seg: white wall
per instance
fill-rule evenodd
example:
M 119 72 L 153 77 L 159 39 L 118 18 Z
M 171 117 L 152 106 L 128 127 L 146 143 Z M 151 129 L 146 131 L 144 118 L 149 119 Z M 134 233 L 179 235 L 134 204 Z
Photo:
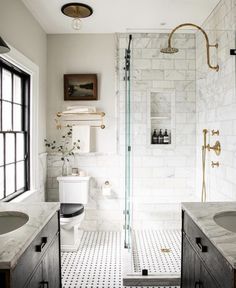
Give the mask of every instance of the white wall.
M 47 110 L 48 114 L 47 127 L 47 137 L 52 139 L 58 137 L 59 132 L 55 127 L 55 116 L 58 111 L 64 111 L 67 106 L 76 105 L 86 105 L 95 106 L 98 110 L 106 112 L 105 121 L 106 128 L 104 130 L 95 128 L 96 138 L 95 151 L 103 153 L 116 153 L 116 116 L 115 93 L 115 36 L 110 34 L 89 34 L 85 35 L 81 34 L 76 35 L 48 35 L 48 93 Z M 63 74 L 78 74 L 82 73 L 98 74 L 98 101 L 64 101 Z
M 17 50 L 27 57 L 39 67 L 39 99 L 38 103 L 39 105 L 38 109 L 40 119 L 38 129 L 39 137 L 38 141 L 39 151 L 40 154 L 45 151 L 43 140 L 46 135 L 46 118 L 47 116 L 45 106 L 46 108 L 46 97 L 47 89 L 46 91 L 47 79 L 47 69 L 46 65 L 47 61 L 47 39 L 46 34 L 21 1 L 17 0 L 0 0 L 0 34 L 3 38 L 6 41 Z M 31 196 L 33 200 L 43 200 L 44 196 L 44 189 L 45 179 L 40 178 L 43 183 L 40 183 L 40 194 Z
M 213 152 L 207 153 L 206 175 L 207 183 L 207 201 L 236 201 L 236 103 L 235 84 L 235 56 L 230 56 L 229 51 L 235 47 L 235 4 L 230 0 L 222 0 L 203 25 L 209 36 L 211 44 L 219 43 L 217 55 L 215 49 L 211 49 L 211 61 L 214 65 L 217 61 L 220 67 L 219 72 L 216 72 L 208 68 L 206 64 L 206 56 L 205 41 L 201 33 L 197 33 L 197 50 L 196 48 L 197 56 L 196 68 L 197 90 L 196 100 L 197 108 L 197 151 L 197 186 L 196 195 L 200 201 L 202 176 L 201 173 L 202 169 L 201 156 L 201 147 L 203 143 L 203 137 L 202 130 L 205 128 L 210 130 L 215 129 L 219 129 L 220 133 L 220 137 L 208 135 L 208 140 L 212 146 L 216 140 L 220 140 L 222 147 L 222 153 L 218 158 Z M 219 161 L 221 167 L 217 168 L 211 168 L 211 161 Z

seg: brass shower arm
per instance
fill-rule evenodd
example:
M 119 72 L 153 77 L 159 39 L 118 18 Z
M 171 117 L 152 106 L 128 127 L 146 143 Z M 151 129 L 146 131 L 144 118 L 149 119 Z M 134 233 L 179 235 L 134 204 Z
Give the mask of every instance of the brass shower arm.
M 191 23 L 183 23 L 174 28 L 171 32 L 168 39 L 168 47 L 172 47 L 171 44 L 172 37 L 176 30 L 185 26 L 191 26 L 196 28 L 202 32 L 204 34 L 206 42 L 207 54 L 207 63 L 209 67 L 209 68 L 213 69 L 217 71 L 219 71 L 219 65 L 217 64 L 216 66 L 212 66 L 210 62 L 210 47 L 213 47 L 218 48 L 218 44 L 212 45 L 209 44 L 209 39 L 205 31 L 199 26 L 195 24 Z

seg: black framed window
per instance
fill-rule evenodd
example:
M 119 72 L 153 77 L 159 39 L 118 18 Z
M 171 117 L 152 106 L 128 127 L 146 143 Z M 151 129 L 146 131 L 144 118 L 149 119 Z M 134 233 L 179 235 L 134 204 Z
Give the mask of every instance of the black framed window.
M 1 58 L 0 59 L 0 200 L 10 200 L 29 189 L 30 185 L 30 157 L 29 153 L 30 145 L 30 107 L 29 103 L 30 91 L 30 75 L 29 75 L 12 64 Z

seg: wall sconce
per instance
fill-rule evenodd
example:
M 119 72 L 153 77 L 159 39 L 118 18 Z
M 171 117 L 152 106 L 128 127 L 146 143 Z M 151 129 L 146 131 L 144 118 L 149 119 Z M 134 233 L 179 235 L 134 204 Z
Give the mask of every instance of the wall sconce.
M 0 37 L 0 54 L 8 53 L 10 50 L 9 46 L 6 44 L 4 40 Z
M 69 17 L 74 18 L 72 21 L 72 25 L 73 29 L 78 30 L 80 30 L 82 24 L 81 19 L 81 18 L 85 18 L 91 16 L 93 13 L 93 9 L 89 6 L 85 4 L 81 3 L 69 3 L 62 6 L 61 11 L 63 14 Z

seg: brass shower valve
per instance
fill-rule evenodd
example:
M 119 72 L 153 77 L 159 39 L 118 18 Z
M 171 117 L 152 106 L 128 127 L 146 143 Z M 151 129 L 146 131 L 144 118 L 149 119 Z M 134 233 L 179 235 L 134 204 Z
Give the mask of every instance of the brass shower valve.
M 212 168 L 218 167 L 217 168 L 219 167 L 219 162 L 218 161 L 216 162 L 211 161 L 211 164 Z
M 213 150 L 217 156 L 219 156 L 221 152 L 221 146 L 219 141 L 216 141 L 215 145 L 214 146 L 210 146 L 210 145 L 209 143 L 206 147 L 209 152 L 211 151 L 209 150 Z

